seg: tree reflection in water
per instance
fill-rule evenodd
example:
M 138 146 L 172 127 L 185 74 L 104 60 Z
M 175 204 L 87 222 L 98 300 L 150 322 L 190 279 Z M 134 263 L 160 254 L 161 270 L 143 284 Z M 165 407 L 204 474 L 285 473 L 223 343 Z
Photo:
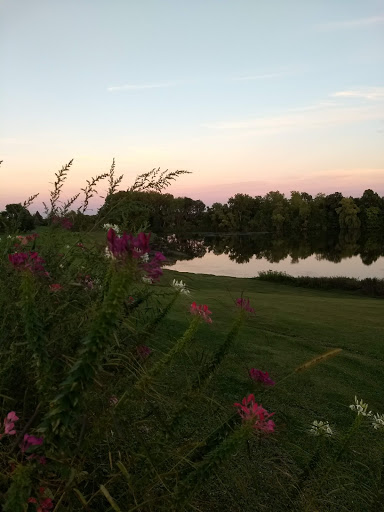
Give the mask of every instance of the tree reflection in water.
M 359 231 L 343 233 L 331 234 L 327 233 L 320 236 L 293 238 L 277 238 L 267 234 L 240 235 L 216 235 L 187 237 L 178 235 L 169 235 L 165 237 L 159 237 L 159 245 L 165 252 L 169 261 L 168 265 L 174 264 L 179 260 L 190 260 L 196 258 L 201 258 L 208 252 L 217 255 L 225 254 L 233 261 L 240 264 L 247 263 L 254 257 L 258 259 L 264 259 L 271 263 L 277 263 L 291 256 L 292 263 L 296 263 L 315 254 L 317 260 L 326 260 L 336 263 L 353 256 L 360 256 L 363 265 L 372 265 L 379 257 L 384 256 L 384 239 L 364 237 Z

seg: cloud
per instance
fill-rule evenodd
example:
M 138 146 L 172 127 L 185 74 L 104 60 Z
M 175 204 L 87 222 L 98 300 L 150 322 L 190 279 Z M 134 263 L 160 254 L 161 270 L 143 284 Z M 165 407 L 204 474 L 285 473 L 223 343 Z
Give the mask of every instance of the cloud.
M 252 75 L 253 76 L 235 77 L 231 79 L 234 81 L 248 81 L 264 79 L 273 78 L 277 78 L 286 75 L 286 73 L 280 72 L 278 73 L 271 73 Z
M 361 28 L 382 24 L 384 23 L 384 14 L 379 16 L 374 16 L 370 17 L 351 20 L 337 21 L 330 22 L 317 25 L 317 29 L 326 31 L 331 30 L 356 29 Z
M 159 88 L 164 88 L 173 87 L 177 85 L 177 83 L 175 82 L 165 82 L 165 83 L 143 84 L 127 84 L 116 86 L 111 86 L 106 89 L 110 92 L 123 91 L 128 91 L 141 90 Z
M 370 105 L 362 104 L 353 106 L 340 104 L 337 100 L 333 101 L 321 101 L 316 104 L 295 108 L 287 109 L 280 115 L 273 115 L 260 117 L 256 117 L 240 120 L 234 120 L 206 123 L 202 123 L 202 127 L 225 133 L 232 132 L 245 136 L 261 134 L 271 134 L 294 129 L 307 129 L 318 126 L 325 125 L 332 125 L 353 123 L 374 120 L 378 120 L 383 118 L 382 110 L 378 108 L 378 103 Z M 373 88 L 356 91 L 342 91 L 334 93 L 330 96 L 341 98 L 350 97 L 377 99 L 378 101 L 384 98 L 384 88 Z
M 358 98 L 372 100 L 379 100 L 384 98 L 384 87 L 370 87 L 357 90 L 350 90 L 338 91 L 330 95 L 333 97 L 354 98 Z

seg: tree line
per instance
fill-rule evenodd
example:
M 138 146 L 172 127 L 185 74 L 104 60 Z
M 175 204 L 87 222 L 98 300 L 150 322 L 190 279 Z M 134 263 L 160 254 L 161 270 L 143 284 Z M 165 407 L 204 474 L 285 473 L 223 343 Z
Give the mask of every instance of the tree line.
M 272 232 L 278 234 L 304 232 L 335 231 L 351 231 L 360 230 L 374 232 L 384 231 L 384 197 L 368 188 L 360 198 L 345 197 L 339 191 L 329 195 L 318 194 L 314 197 L 304 192 L 293 191 L 289 198 L 278 191 L 272 191 L 263 196 L 252 196 L 245 194 L 236 194 L 223 204 L 218 202 L 208 207 L 200 200 L 196 200 L 186 197 L 175 197 L 169 193 L 121 191 L 108 197 L 99 212 L 100 216 L 106 216 L 109 222 L 129 227 L 147 224 L 154 232 L 214 231 L 212 232 Z
M 211 206 L 206 206 L 203 201 L 150 190 L 131 190 L 119 191 L 108 195 L 103 205 L 95 215 L 88 215 L 77 210 L 68 211 L 65 216 L 70 222 L 74 230 L 86 229 L 96 222 L 118 224 L 122 229 L 131 230 L 146 229 L 155 232 L 191 232 L 204 231 L 224 233 L 235 232 L 270 232 L 280 235 L 331 231 L 352 232 L 358 230 L 365 232 L 384 233 L 384 197 L 370 189 L 365 190 L 361 197 L 345 197 L 339 192 L 327 195 L 321 193 L 314 196 L 304 192 L 292 191 L 289 198 L 278 191 L 272 191 L 263 196 L 251 196 L 247 194 L 236 194 L 225 203 L 216 202 Z M 17 223 L 16 229 L 24 231 L 49 222 L 38 212 L 33 215 L 22 204 L 8 204 L 4 212 L 0 212 L 0 231 L 6 231 L 6 225 Z

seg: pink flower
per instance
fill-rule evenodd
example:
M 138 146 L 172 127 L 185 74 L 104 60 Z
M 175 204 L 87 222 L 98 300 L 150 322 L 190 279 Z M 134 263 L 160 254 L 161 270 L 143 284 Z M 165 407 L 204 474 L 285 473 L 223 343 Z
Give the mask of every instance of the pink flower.
M 50 287 L 49 287 L 51 291 L 56 292 L 62 290 L 62 286 L 59 284 L 51 284 Z
M 45 491 L 45 487 L 41 487 L 40 486 L 39 491 L 41 498 L 37 499 L 33 497 L 28 498 L 28 503 L 36 504 L 37 506 L 36 512 L 46 512 L 52 509 L 54 505 L 51 499 L 52 498 L 44 498 Z
M 9 254 L 8 257 L 9 260 L 16 269 L 25 270 L 29 270 L 34 273 L 38 274 L 40 273 L 46 276 L 50 275 L 46 271 L 44 267 L 45 260 L 40 257 L 37 252 L 33 252 L 29 251 L 28 253 L 19 253 Z
M 255 311 L 251 306 L 250 308 L 250 303 L 249 299 L 239 298 L 236 300 L 236 305 L 240 307 L 241 309 L 251 313 L 255 313 Z
M 141 232 L 135 237 L 131 234 L 128 235 L 128 240 L 129 244 L 128 244 L 132 252 L 132 256 L 135 258 L 141 257 L 149 252 L 149 243 L 151 234 L 146 234 L 143 232 Z
M 257 382 L 260 382 L 268 386 L 274 386 L 275 382 L 270 378 L 268 372 L 264 372 L 258 369 L 252 368 L 249 372 L 251 379 Z
M 155 252 L 155 256 L 151 260 L 140 265 L 142 269 L 146 272 L 146 277 L 153 281 L 158 280 L 163 273 L 161 266 L 162 261 L 166 260 L 166 257 L 160 252 Z
M 196 302 L 193 302 L 190 307 L 190 313 L 193 315 L 198 315 L 202 317 L 207 323 L 212 323 L 212 319 L 208 316 L 212 314 L 213 313 L 209 310 L 207 305 L 197 305 Z
M 73 224 L 69 219 L 65 218 L 61 218 L 57 216 L 55 216 L 54 218 L 53 216 L 52 222 L 55 224 L 59 224 L 65 229 L 70 230 L 73 226 Z
M 135 236 L 124 232 L 120 238 L 116 233 L 113 228 L 110 228 L 107 234 L 107 245 L 109 253 L 113 255 L 113 257 L 124 260 L 128 257 L 138 260 L 143 259 L 139 263 L 139 267 L 146 273 L 146 277 L 152 281 L 157 280 L 162 275 L 161 262 L 167 258 L 160 252 L 156 252 L 154 256 L 150 261 L 148 255 L 150 249 L 149 244 L 151 233 L 147 234 L 142 232 Z M 145 257 L 147 261 L 143 261 L 144 257 Z
M 128 236 L 125 232 L 122 237 L 119 237 L 114 230 L 110 228 L 107 234 L 107 244 L 110 251 L 114 257 L 118 258 L 122 258 L 127 254 L 128 250 Z
M 14 425 L 16 421 L 20 420 L 19 419 L 16 414 L 15 411 L 10 411 L 12 412 L 9 412 L 4 420 L 4 435 L 14 435 L 16 434 L 16 430 L 14 429 L 15 425 Z
M 21 245 L 26 245 L 31 241 L 35 240 L 39 235 L 36 233 L 33 234 L 24 236 L 21 235 L 16 237 L 20 242 Z M 16 243 L 15 245 L 17 245 Z
M 22 444 L 20 446 L 21 450 L 23 453 L 33 446 L 37 446 L 42 445 L 44 440 L 42 437 L 40 438 L 27 434 L 25 434 L 23 440 Z
M 20 240 L 20 244 L 22 245 L 26 245 L 28 244 L 28 240 L 26 236 L 18 236 L 16 237 Z
M 146 359 L 152 352 L 152 351 L 148 346 L 144 345 L 141 345 L 137 347 L 137 352 L 139 356 L 143 359 Z
M 253 428 L 258 431 L 266 433 L 270 433 L 274 432 L 275 428 L 275 424 L 272 420 L 268 419 L 276 413 L 268 413 L 268 411 L 263 408 L 261 404 L 259 405 L 255 402 L 255 398 L 253 394 L 251 394 L 247 397 L 244 397 L 241 404 L 239 403 L 234 403 L 234 406 L 238 408 L 238 413 L 242 418 L 244 422 L 248 422 L 253 423 Z

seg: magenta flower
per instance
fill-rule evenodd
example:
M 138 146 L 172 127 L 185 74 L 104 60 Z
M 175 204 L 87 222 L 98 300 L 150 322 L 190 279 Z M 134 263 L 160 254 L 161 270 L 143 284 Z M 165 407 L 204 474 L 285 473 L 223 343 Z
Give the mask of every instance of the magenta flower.
M 258 431 L 266 433 L 270 433 L 274 432 L 275 428 L 275 424 L 272 420 L 268 419 L 276 413 L 268 413 L 268 411 L 263 408 L 261 404 L 259 405 L 255 402 L 255 398 L 253 394 L 251 394 L 247 397 L 244 397 L 241 404 L 239 403 L 234 403 L 234 406 L 237 407 L 238 412 L 244 422 L 253 423 L 253 428 Z
M 198 315 L 202 317 L 207 323 L 212 323 L 212 319 L 208 316 L 212 314 L 213 313 L 209 310 L 207 305 L 197 305 L 196 302 L 193 302 L 190 307 L 190 313 L 193 315 Z
M 109 250 L 113 255 L 113 256 L 117 258 L 122 257 L 127 254 L 128 248 L 128 237 L 125 233 L 122 237 L 117 236 L 115 231 L 110 227 L 107 234 L 107 242 Z
M 130 257 L 139 260 L 139 268 L 146 273 L 146 279 L 152 282 L 159 279 L 162 274 L 161 263 L 167 258 L 160 252 L 156 252 L 154 256 L 150 261 L 148 255 L 150 249 L 149 247 L 150 233 L 148 234 L 142 232 L 135 236 L 125 233 L 120 238 L 112 228 L 110 228 L 107 234 L 107 241 L 108 253 L 112 255 L 115 258 L 124 260 L 125 258 Z
M 146 359 L 152 352 L 152 351 L 148 346 L 144 345 L 141 345 L 136 348 L 138 354 L 142 359 Z
M 249 372 L 251 379 L 257 382 L 261 382 L 267 386 L 274 386 L 275 382 L 271 379 L 268 373 L 269 372 L 264 372 L 258 369 L 252 368 Z
M 28 503 L 35 504 L 37 507 L 37 512 L 47 512 L 53 509 L 54 505 L 51 498 L 45 498 L 45 488 L 40 486 L 39 491 L 39 492 L 41 496 L 38 498 L 32 497 L 28 498 Z
M 25 434 L 23 440 L 22 444 L 20 446 L 21 450 L 23 453 L 33 446 L 37 446 L 42 445 L 44 440 L 42 437 L 40 438 L 27 434 Z
M 42 274 L 46 276 L 49 276 L 44 267 L 45 260 L 40 257 L 37 252 L 33 252 L 29 251 L 28 253 L 17 253 L 9 254 L 8 257 L 9 260 L 16 269 L 23 270 L 29 270 L 33 273 L 38 274 Z
M 9 412 L 4 420 L 4 435 L 14 435 L 16 434 L 16 430 L 14 429 L 15 425 L 14 425 L 16 421 L 20 420 L 19 419 L 16 414 L 15 411 L 10 411 L 12 412 Z M 0 435 L 0 439 L 2 437 L 1 433 Z
M 60 224 L 63 229 L 70 230 L 73 226 L 73 224 L 69 219 L 65 218 L 61 218 L 57 216 L 54 216 L 52 220 L 53 223 L 56 224 Z
M 135 238 L 131 233 L 128 236 L 129 247 L 134 258 L 139 258 L 143 256 L 148 253 L 150 249 L 149 244 L 151 234 L 145 234 L 144 232 L 140 232 Z
M 255 313 L 255 312 L 254 308 L 250 307 L 250 303 L 249 299 L 239 298 L 236 300 L 236 305 L 240 307 L 241 309 L 251 313 Z
M 141 263 L 140 266 L 146 274 L 147 279 L 149 279 L 153 282 L 159 279 L 163 273 L 161 266 L 161 263 L 166 259 L 164 255 L 160 252 L 155 252 L 155 256 L 151 260 L 147 262 Z

